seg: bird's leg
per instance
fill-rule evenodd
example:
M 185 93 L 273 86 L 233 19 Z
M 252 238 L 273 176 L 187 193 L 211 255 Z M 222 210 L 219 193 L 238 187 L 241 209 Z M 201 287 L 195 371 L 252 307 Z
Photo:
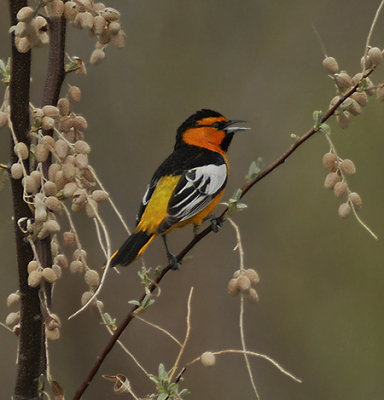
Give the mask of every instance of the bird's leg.
M 210 215 L 203 220 L 205 221 L 209 221 L 211 225 L 212 229 L 213 232 L 217 233 L 221 227 L 222 227 L 223 223 L 220 217 L 216 217 L 215 214 L 212 214 Z
M 171 266 L 171 269 L 175 270 L 179 270 L 181 266 L 181 264 L 178 260 L 176 256 L 172 254 L 169 250 L 167 242 L 166 235 L 161 235 L 164 243 L 168 260 Z

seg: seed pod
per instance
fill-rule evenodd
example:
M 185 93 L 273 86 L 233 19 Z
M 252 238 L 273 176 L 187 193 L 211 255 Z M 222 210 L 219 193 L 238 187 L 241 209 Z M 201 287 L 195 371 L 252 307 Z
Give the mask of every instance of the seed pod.
M 103 16 L 107 21 L 115 21 L 119 19 L 120 17 L 120 12 L 117 10 L 111 7 L 107 7 L 99 11 L 99 15 Z
M 70 101 L 75 102 L 79 102 L 81 99 L 81 91 L 79 87 L 75 86 L 71 86 L 68 90 L 68 97 Z
M 244 292 L 249 290 L 251 286 L 251 282 L 249 278 L 245 275 L 240 275 L 238 279 L 238 288 L 242 291 Z
M 346 183 L 344 182 L 337 182 L 334 187 L 333 189 L 334 195 L 338 198 L 345 196 L 348 190 L 348 187 Z
M 35 221 L 38 222 L 42 222 L 46 221 L 47 217 L 47 213 L 45 205 L 42 203 L 38 203 L 35 208 L 34 215 Z
M 38 270 L 34 270 L 30 272 L 28 278 L 28 285 L 31 287 L 36 287 L 40 284 L 42 277 L 42 272 Z
M 73 180 L 76 174 L 76 170 L 75 166 L 71 163 L 65 163 L 62 168 L 63 173 L 64 177 L 68 180 Z
M 76 237 L 75 233 L 71 232 L 64 232 L 63 235 L 63 242 L 65 246 L 70 247 L 74 247 L 76 244 Z
M 103 16 L 97 15 L 96 17 L 95 15 L 93 22 L 94 22 L 93 27 L 94 33 L 97 34 L 97 35 L 102 33 L 105 29 L 107 24 L 105 19 Z
M 93 288 L 97 287 L 98 286 L 100 282 L 100 278 L 98 272 L 94 270 L 90 269 L 88 269 L 85 274 L 84 277 L 85 283 L 89 286 Z
M 360 210 L 362 206 L 362 200 L 359 194 L 355 192 L 351 192 L 348 198 L 349 200 L 352 204 L 355 209 L 356 210 Z
M 336 183 L 341 181 L 341 177 L 335 172 L 332 172 L 328 174 L 327 175 L 324 182 L 324 188 L 327 189 L 333 189 Z
M 352 98 L 349 99 L 350 103 L 348 109 L 348 110 L 352 115 L 356 116 L 360 114 L 362 110 L 361 109 L 360 105 L 357 102 L 357 101 Z
M 54 181 L 55 177 L 57 172 L 61 170 L 61 165 L 56 163 L 52 164 L 51 164 L 48 169 L 48 177 L 50 181 Z
M 58 340 L 60 337 L 60 332 L 59 328 L 55 328 L 51 330 L 49 329 L 45 329 L 45 334 L 47 339 L 50 340 Z
M 23 177 L 23 170 L 22 165 L 18 163 L 13 163 L 11 167 L 11 175 L 13 179 L 19 179 Z
M 337 157 L 334 153 L 330 152 L 323 154 L 322 162 L 324 167 L 329 170 L 333 172 L 335 172 L 337 169 Z
M 353 84 L 351 77 L 346 73 L 344 72 L 339 73 L 335 74 L 335 81 L 339 88 L 345 89 L 349 88 L 354 85 Z
M 68 266 L 68 262 L 67 257 L 63 254 L 58 254 L 58 255 L 54 257 L 54 263 L 64 268 L 67 268 Z
M 74 147 L 75 152 L 83 154 L 89 154 L 91 149 L 88 143 L 82 140 L 79 140 L 75 142 Z
M 22 184 L 25 189 L 26 192 L 30 194 L 34 193 L 37 191 L 38 187 L 36 183 L 36 181 L 32 176 L 28 175 L 25 175 L 22 180 Z
M 106 191 L 102 190 L 94 190 L 92 193 L 92 198 L 97 202 L 105 201 L 109 199 L 109 195 Z
M 22 22 L 18 22 L 16 25 L 14 33 L 16 37 L 21 38 L 27 36 L 29 32 L 30 34 L 31 28 L 31 27 L 29 23 Z
M 246 275 L 249 279 L 251 283 L 251 284 L 255 284 L 259 282 L 260 280 L 259 276 L 256 270 L 255 270 L 251 268 L 245 270 L 245 277 Z
M 79 260 L 74 260 L 70 263 L 69 268 L 72 273 L 83 273 L 84 269 L 84 264 Z
M 46 135 L 42 137 L 40 142 L 48 147 L 49 150 L 53 149 L 55 145 L 55 140 L 52 136 L 48 135 Z
M 366 93 L 364 92 L 355 92 L 352 96 L 352 97 L 361 107 L 365 107 L 367 105 L 368 101 L 368 97 Z
M 60 201 L 57 197 L 53 196 L 49 196 L 45 201 L 45 203 L 48 209 L 55 213 L 57 213 L 61 212 L 62 208 L 62 205 Z
M 48 24 L 47 20 L 43 16 L 39 15 L 32 19 L 31 24 L 35 30 L 37 34 L 44 29 L 45 30 L 49 29 L 48 28 Z
M 83 204 L 86 202 L 87 198 L 87 194 L 85 190 L 83 189 L 76 189 L 73 195 L 73 203 L 78 204 Z
M 259 297 L 257 291 L 253 288 L 251 288 L 247 294 L 247 298 L 249 301 L 253 303 L 257 303 L 259 301 Z
M 64 9 L 64 4 L 62 0 L 53 0 L 49 3 L 48 3 L 50 10 L 50 15 L 53 17 L 60 17 L 63 15 Z
M 6 301 L 7 307 L 19 306 L 20 304 L 20 295 L 17 293 L 13 293 L 9 294 Z
M 4 127 L 8 122 L 8 114 L 2 111 L 0 111 L 0 128 Z
M 88 128 L 88 124 L 86 120 L 83 116 L 76 116 L 73 120 L 73 126 L 74 128 L 82 131 Z
M 55 150 L 57 155 L 60 159 L 64 159 L 66 156 L 69 149 L 69 147 L 67 143 L 62 139 L 60 139 L 56 141 L 55 146 Z
M 350 119 L 349 116 L 350 116 L 349 112 L 345 111 L 337 115 L 336 119 L 339 125 L 342 129 L 344 129 L 348 128 L 350 123 Z
M 56 275 L 58 280 L 59 279 L 60 279 L 62 275 L 62 267 L 56 264 L 54 264 L 53 266 L 52 264 L 52 269 Z
M 363 78 L 363 73 L 359 72 L 360 73 L 355 74 L 352 78 L 353 85 L 355 85 L 360 82 Z
M 216 362 L 216 358 L 214 354 L 212 352 L 206 351 L 208 352 L 205 352 L 201 355 L 200 360 L 203 366 L 207 367 L 214 366 Z
M 84 169 L 88 167 L 88 155 L 86 154 L 78 154 L 75 159 L 75 163 L 78 168 L 80 169 Z
M 60 231 L 60 227 L 59 223 L 55 220 L 51 219 L 53 220 L 49 220 L 44 223 L 44 228 L 48 230 L 48 232 L 52 233 L 56 233 Z
M 45 162 L 48 158 L 49 154 L 49 150 L 47 146 L 45 144 L 41 143 L 40 143 L 38 144 L 37 144 L 34 151 L 35 155 L 35 158 L 37 162 Z
M 48 197 L 51 196 L 55 196 L 57 192 L 57 188 L 55 183 L 51 181 L 46 181 L 43 185 L 43 190 L 44 194 Z
M 343 172 L 348 175 L 352 175 L 356 173 L 356 169 L 355 165 L 352 160 L 348 159 L 346 159 L 342 161 L 339 166 L 342 171 Z
M 362 56 L 360 62 L 361 67 L 364 71 L 368 69 L 372 68 L 373 65 L 371 59 L 367 56 Z
M 88 181 L 92 183 L 96 182 L 95 181 L 95 177 L 92 171 L 88 168 L 83 171 L 83 177 Z
M 51 330 L 56 328 L 60 328 L 62 324 L 61 325 L 61 321 L 58 315 L 50 313 L 46 318 L 45 322 L 47 329 Z
M 80 13 L 76 16 L 75 23 L 77 18 L 78 19 L 79 19 L 78 23 L 79 23 L 82 29 L 92 29 L 94 23 L 94 19 L 91 13 L 87 11 Z
M 379 86 L 376 90 L 376 95 L 378 100 L 380 101 L 384 101 L 384 86 L 383 84 Z
M 6 318 L 5 323 L 8 326 L 12 326 L 16 324 L 20 321 L 20 313 L 18 312 L 12 312 L 8 314 Z
M 76 6 L 76 3 L 72 1 L 67 1 L 64 5 L 64 15 L 68 21 L 74 21 L 76 16 L 78 13 Z
M 67 182 L 63 174 L 63 171 L 61 170 L 59 170 L 55 175 L 54 181 L 58 189 L 59 190 L 60 190 L 64 187 Z
M 97 12 L 101 10 L 105 9 L 105 7 L 106 7 L 104 3 L 100 2 L 96 3 L 94 5 L 94 10 Z
M 382 51 L 377 47 L 373 47 L 370 49 L 369 50 L 367 55 L 372 65 L 379 65 L 382 61 L 383 56 L 382 55 Z
M 84 209 L 85 205 L 85 202 L 81 202 L 83 203 L 72 203 L 71 208 L 72 211 L 74 212 L 78 212 Z
M 49 44 L 50 40 L 50 38 L 48 32 L 43 31 L 39 31 L 37 34 L 37 36 L 41 44 L 46 45 L 44 44 Z
M 122 48 L 125 46 L 126 36 L 123 30 L 120 30 L 119 32 L 111 37 L 111 42 L 118 48 Z
M 94 49 L 90 57 L 90 64 L 94 65 L 98 65 L 99 64 L 103 61 L 105 57 L 105 53 L 103 50 L 99 49 Z
M 57 275 L 55 273 L 52 269 L 53 268 L 44 268 L 42 272 L 42 275 L 45 280 L 50 283 L 54 283 L 57 279 Z
M 63 189 L 63 196 L 66 198 L 71 198 L 76 190 L 77 189 L 77 185 L 73 182 L 68 182 L 70 183 L 66 183 Z
M 235 278 L 233 278 L 229 281 L 228 286 L 228 293 L 233 296 L 237 295 L 239 292 L 240 291 L 238 285 L 238 280 Z
M 23 160 L 25 160 L 27 159 L 29 155 L 29 151 L 27 146 L 26 144 L 22 142 L 19 142 L 14 145 L 14 152 L 17 156 Z
M 87 291 L 83 293 L 81 297 L 81 305 L 83 306 L 88 303 L 89 300 L 93 297 L 94 293 L 90 291 Z M 95 304 L 95 300 L 94 301 L 93 299 L 92 304 Z
M 38 269 L 40 265 L 38 261 L 34 260 L 33 260 L 29 262 L 27 268 L 29 274 L 31 274 L 31 272 L 36 270 Z
M 347 203 L 343 203 L 339 206 L 338 211 L 338 213 L 339 217 L 344 218 L 345 218 L 350 214 L 351 210 L 351 208 L 349 204 Z
M 32 19 L 34 15 L 34 10 L 30 7 L 22 7 L 17 13 L 16 17 L 18 21 L 25 22 L 30 22 Z
M 97 202 L 91 198 L 89 198 L 85 206 L 86 213 L 89 218 L 91 218 L 95 217 L 97 212 L 98 208 Z
M 341 98 L 341 97 L 337 95 L 338 96 L 334 96 L 330 102 L 329 107 L 330 108 L 331 108 L 336 105 L 336 104 Z
M 236 270 L 233 274 L 233 278 L 238 278 L 242 273 L 242 271 L 238 270 Z
M 59 115 L 59 110 L 57 107 L 50 105 L 44 105 L 42 109 L 44 116 L 52 118 L 57 118 Z
M 41 186 L 41 182 L 42 176 L 40 172 L 36 170 L 35 170 L 31 172 L 30 176 L 35 180 L 37 188 L 39 188 Z
M 31 41 L 30 41 L 29 37 L 17 37 L 16 35 L 15 40 L 15 45 L 17 49 L 20 53 L 26 53 L 31 49 L 32 45 Z
M 327 70 L 326 71 L 330 73 L 330 74 L 334 74 L 338 72 L 339 71 L 339 67 L 337 62 L 335 58 L 333 57 L 325 57 L 322 62 L 323 67 Z

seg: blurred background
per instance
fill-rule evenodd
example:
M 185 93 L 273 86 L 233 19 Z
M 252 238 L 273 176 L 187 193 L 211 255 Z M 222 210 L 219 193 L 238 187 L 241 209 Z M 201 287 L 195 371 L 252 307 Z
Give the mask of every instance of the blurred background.
M 87 139 L 92 147 L 90 160 L 127 222 L 133 227 L 139 201 L 155 168 L 171 152 L 177 127 L 191 114 L 202 107 L 217 110 L 229 118 L 247 120 L 252 131 L 236 136 L 230 149 L 231 174 L 225 199 L 243 184 L 250 162 L 261 156 L 267 166 L 291 145 L 290 133 L 301 135 L 313 126 L 312 111 L 326 108 L 336 89 L 321 65 L 323 55 L 312 26 L 317 28 L 328 52 L 351 74 L 358 72 L 366 38 L 379 1 L 363 2 L 358 0 L 230 1 L 127 0 L 107 2 L 121 11 L 127 42 L 122 51 L 109 46 L 106 59 L 99 67 L 89 66 L 87 77 L 67 76 L 67 82 L 82 87 L 83 99 L 74 109 L 88 119 Z M 381 239 L 376 242 L 352 217 L 342 221 L 337 215 L 339 200 L 322 188 L 326 173 L 320 160 L 329 147 L 320 133 L 302 146 L 284 165 L 254 187 L 244 199 L 249 209 L 232 217 L 240 226 L 247 265 L 260 273 L 259 304 L 246 304 L 245 321 L 246 344 L 250 350 L 267 354 L 304 381 L 297 384 L 262 359 L 250 359 L 260 396 L 265 400 L 383 399 L 384 339 L 383 190 L 384 106 L 373 97 L 361 116 L 353 118 L 350 128 L 342 131 L 332 119 L 333 138 L 340 156 L 354 160 L 359 172 L 348 180 L 352 189 L 361 195 L 364 205 L 360 215 Z M 232 250 L 237 238 L 228 222 L 218 234 L 211 234 L 196 246 L 180 271 L 169 273 L 161 284 L 162 295 L 144 317 L 171 331 L 178 339 L 183 340 L 188 292 L 193 285 L 191 337 L 182 364 L 207 350 L 240 349 L 239 298 L 227 295 L 227 283 L 239 265 L 238 254 Z M 79 307 L 81 294 L 86 288 L 82 278 L 65 271 L 55 290 L 54 310 L 62 317 L 62 339 L 50 343 L 52 376 L 65 388 L 67 398 L 71 398 L 109 338 L 91 309 L 68 322 L 66 318 Z M 196 364 L 187 371 L 182 387 L 190 389 L 189 400 L 254 398 L 243 357 L 236 355 L 220 356 L 212 369 Z M 136 320 L 121 338 L 149 372 L 156 373 L 160 362 L 171 368 L 178 349 L 168 337 Z M 17 288 L 10 187 L 7 182 L 0 195 L 0 247 L 1 251 L 0 316 L 6 319 L 6 296 Z M 153 392 L 153 385 L 116 345 L 83 399 L 114 399 L 111 383 L 101 379 L 101 374 L 125 374 L 140 397 Z M 128 310 L 128 301 L 142 293 L 137 274 L 139 261 L 126 269 L 120 268 L 121 276 L 111 271 L 101 295 L 107 311 L 120 322 Z M 17 339 L 1 327 L 0 398 L 10 398 L 13 393 Z M 92 223 L 80 214 L 77 220 L 82 239 L 88 250 L 90 264 L 97 268 L 104 263 Z M 70 26 L 67 44 L 67 53 L 89 60 L 95 40 Z M 41 102 L 41 83 L 45 75 L 46 48 L 33 52 L 32 102 Z M 0 2 L 0 58 L 10 55 L 7 2 Z M 113 212 L 106 205 L 102 209 L 115 248 L 127 237 Z M 154 267 L 166 261 L 161 241 L 156 239 L 145 254 L 146 265 Z M 170 248 L 176 253 L 192 238 L 192 229 L 186 228 L 169 235 Z M 9 134 L 4 128 L 0 133 L 0 162 L 8 163 Z M 371 44 L 383 47 L 383 15 L 380 16 Z M 374 83 L 383 79 L 383 65 L 373 75 Z

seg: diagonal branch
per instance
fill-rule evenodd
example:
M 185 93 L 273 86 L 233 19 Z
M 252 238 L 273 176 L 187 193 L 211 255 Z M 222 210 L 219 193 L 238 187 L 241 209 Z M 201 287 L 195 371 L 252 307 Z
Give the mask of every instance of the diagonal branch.
M 102 352 L 98 357 L 88 374 L 86 378 L 76 392 L 72 400 L 79 400 L 93 379 L 106 357 L 112 349 L 114 345 L 130 322 L 134 319 L 134 313 L 140 307 L 136 305 L 129 310 L 127 315 L 118 327 Z M 286 159 L 292 155 L 300 146 L 320 130 L 320 126 L 314 126 L 302 136 L 295 141 L 281 156 L 262 171 L 253 179 L 241 188 L 241 198 L 258 182 L 263 179 L 278 167 L 284 163 Z M 375 70 L 373 68 L 364 74 L 361 80 L 344 94 L 322 117 L 319 125 L 326 122 L 336 111 L 341 104 L 354 93 L 356 92 L 361 81 L 369 76 Z M 180 253 L 176 256 L 177 262 L 181 262 L 193 247 L 212 231 L 212 225 L 210 225 L 202 231 L 191 240 Z M 171 269 L 171 265 L 169 263 L 161 272 L 151 285 L 147 289 L 151 293 L 156 289 L 163 278 Z M 229 212 L 227 207 L 218 218 L 220 222 L 224 222 L 225 215 Z M 147 296 L 147 292 L 144 292 L 139 300 L 140 304 Z

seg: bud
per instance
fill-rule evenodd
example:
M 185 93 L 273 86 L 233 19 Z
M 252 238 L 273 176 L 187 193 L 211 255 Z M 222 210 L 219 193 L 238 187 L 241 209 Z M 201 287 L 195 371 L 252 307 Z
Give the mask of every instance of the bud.
M 8 295 L 6 303 L 7 305 L 7 307 L 19 306 L 20 304 L 20 295 L 17 293 L 12 293 Z
M 35 208 L 34 215 L 35 221 L 38 222 L 44 222 L 47 218 L 47 213 L 45 205 L 42 203 L 38 203 Z
M 36 145 L 35 150 L 35 158 L 37 162 L 45 162 L 48 158 L 49 154 L 49 150 L 47 146 L 45 144 L 41 143 L 40 143 Z
M 205 352 L 201 355 L 200 360 L 203 365 L 203 366 L 207 367 L 214 366 L 216 362 L 216 358 L 214 354 L 212 352 L 206 351 L 208 352 Z
M 88 155 L 86 154 L 78 154 L 75 159 L 75 163 L 78 168 L 80 169 L 84 169 L 88 167 Z
M 97 12 L 102 10 L 106 8 L 104 7 L 106 7 L 104 3 L 100 2 L 96 3 L 94 5 L 94 10 L 97 11 Z
M 55 144 L 55 150 L 57 155 L 60 159 L 64 159 L 66 156 L 69 149 L 69 147 L 67 143 L 62 139 L 58 139 Z
M 352 97 L 361 107 L 365 107 L 367 105 L 368 101 L 368 97 L 366 93 L 364 92 L 357 92 L 353 93 Z
M 16 35 L 15 40 L 15 45 L 17 49 L 20 53 L 26 53 L 31 49 L 32 45 L 32 44 L 29 38 L 27 37 L 17 37 Z
M 97 212 L 98 208 L 97 202 L 91 198 L 89 198 L 85 206 L 86 213 L 89 218 L 91 218 L 95 217 Z
M 360 73 L 355 74 L 352 78 L 353 85 L 355 85 L 359 83 L 363 78 L 363 73 L 360 72 Z
M 42 277 L 42 272 L 37 270 L 34 270 L 30 272 L 28 278 L 28 285 L 31 287 L 36 287 L 40 284 Z
M 54 283 L 58 278 L 54 271 L 53 272 L 52 268 L 44 268 L 42 272 L 42 275 L 45 280 L 50 283 Z
M 238 288 L 242 291 L 244 292 L 249 290 L 251 286 L 251 282 L 249 278 L 244 274 L 245 275 L 240 275 L 238 279 Z
M 76 8 L 76 3 L 72 1 L 67 1 L 64 5 L 64 15 L 68 21 L 74 21 L 75 18 L 78 13 L 77 9 Z
M 345 111 L 336 116 L 336 119 L 339 125 L 342 129 L 345 129 L 349 127 L 350 121 L 349 116 L 350 116 L 349 112 Z
M 109 195 L 106 191 L 102 190 L 94 190 L 92 193 L 92 197 L 96 202 L 105 201 L 109 199 Z
M 22 165 L 18 163 L 13 163 L 11 167 L 11 175 L 13 179 L 19 179 L 23 177 L 23 170 Z
M 41 144 L 43 144 L 47 146 L 50 150 L 54 148 L 55 144 L 55 140 L 52 136 L 48 135 L 46 135 L 41 138 Z
M 349 105 L 348 110 L 352 115 L 356 116 L 360 114 L 361 112 L 361 108 L 357 101 L 352 98 L 350 98 L 349 101 Z
M 81 305 L 84 306 L 88 303 L 89 300 L 93 297 L 94 293 L 90 291 L 87 291 L 83 293 L 81 297 Z M 93 299 L 92 304 L 95 304 L 95 300 L 94 301 Z
M 29 262 L 27 268 L 29 274 L 31 274 L 31 272 L 36 270 L 38 269 L 40 265 L 38 261 L 34 260 L 33 260 Z
M 62 208 L 62 205 L 60 201 L 57 197 L 53 196 L 49 196 L 45 201 L 45 203 L 48 209 L 49 209 L 55 213 L 57 213 L 61 212 Z
M 19 142 L 14 145 L 14 152 L 17 156 L 23 160 L 25 160 L 27 159 L 29 155 L 29 151 L 27 146 L 26 144 L 22 142 Z
M 83 116 L 76 116 L 73 120 L 73 127 L 77 129 L 82 131 L 88 128 L 88 124 L 86 120 Z
M 370 61 L 373 65 L 379 65 L 382 61 L 383 56 L 382 55 L 382 51 L 377 47 L 373 47 L 371 48 L 370 48 L 367 55 Z
M 8 326 L 12 326 L 16 324 L 20 321 L 20 313 L 18 312 L 12 312 L 8 314 L 6 318 L 5 323 Z
M 119 32 L 111 37 L 111 40 L 113 44 L 114 45 L 118 48 L 123 48 L 125 45 L 126 36 L 123 30 L 120 30 Z
M 42 175 L 41 175 L 40 171 L 35 170 L 33 171 L 32 171 L 30 175 L 35 181 L 36 182 L 37 188 L 39 188 L 41 184 Z
M 362 206 L 362 202 L 361 198 L 359 194 L 355 192 L 351 192 L 348 198 L 349 200 L 352 204 L 355 209 L 356 210 L 360 210 Z
M 72 273 L 83 273 L 84 269 L 84 264 L 79 260 L 74 260 L 70 263 L 69 268 Z
M 335 106 L 337 102 L 341 99 L 341 97 L 337 95 L 338 96 L 334 96 L 331 100 L 329 106 L 329 108 L 331 108 Z
M 354 85 L 353 84 L 351 77 L 346 73 L 344 72 L 339 73 L 335 74 L 335 81 L 339 88 L 345 89 L 349 88 Z
M 94 270 L 90 269 L 88 269 L 85 274 L 84 276 L 85 282 L 88 286 L 92 287 L 96 287 L 98 286 L 100 282 L 100 278 L 98 272 Z
M 382 83 L 376 90 L 376 95 L 378 100 L 380 101 L 384 101 L 384 86 Z
M 95 34 L 100 34 L 105 30 L 106 26 L 106 21 L 104 17 L 99 15 L 98 15 L 94 17 L 94 21 L 93 28 Z
M 68 91 L 68 97 L 70 101 L 75 102 L 79 102 L 81 99 L 81 91 L 79 87 L 75 86 L 71 86 Z
M 339 206 L 338 211 L 338 213 L 339 217 L 344 218 L 345 218 L 350 214 L 351 210 L 351 208 L 349 204 L 347 203 L 343 203 Z
M 237 278 L 233 278 L 229 281 L 228 286 L 228 293 L 233 296 L 237 295 L 239 292 L 239 290 Z
M 107 21 L 115 21 L 119 19 L 120 17 L 120 12 L 115 9 L 111 7 L 107 7 L 99 11 L 99 14 L 104 17 Z
M 60 332 L 59 328 L 55 328 L 53 329 L 46 329 L 45 332 L 46 338 L 49 340 L 58 340 L 60 337 Z
M 90 64 L 94 65 L 98 65 L 99 64 L 103 61 L 105 57 L 105 53 L 102 49 L 98 49 L 96 48 L 92 53 L 90 59 Z
M 253 269 L 251 268 L 245 270 L 245 277 L 246 275 L 249 279 L 251 283 L 251 284 L 255 284 L 259 282 L 260 280 L 258 273 Z
M 63 235 L 63 241 L 64 245 L 70 247 L 74 247 L 76 244 L 76 237 L 75 233 L 71 232 L 64 232 Z
M 63 15 L 64 9 L 64 4 L 62 0 L 53 0 L 49 3 L 50 9 L 50 15 L 54 17 L 60 17 Z
M 63 171 L 59 170 L 55 175 L 54 181 L 59 191 L 60 190 L 61 190 L 67 182 L 63 174 Z
M 61 98 L 58 100 L 58 104 L 57 104 L 59 112 L 61 116 L 65 116 L 69 115 L 70 111 L 70 103 L 68 99 L 66 98 Z
M 62 168 L 63 173 L 64 177 L 68 180 L 73 180 L 76 174 L 76 170 L 75 166 L 71 163 L 65 163 Z
M 22 22 L 18 22 L 16 25 L 14 33 L 17 38 L 19 39 L 28 35 L 29 32 L 30 34 L 31 28 L 31 27 L 29 23 Z
M 355 165 L 352 160 L 348 159 L 344 159 L 339 165 L 341 171 L 348 175 L 352 175 L 356 173 L 356 169 Z
M 327 175 L 324 182 L 324 188 L 327 189 L 333 189 L 336 183 L 341 181 L 341 177 L 335 172 L 332 172 L 328 174 Z
M 89 154 L 91 149 L 88 143 L 82 140 L 79 140 L 75 142 L 74 147 L 75 152 L 83 154 Z
M 322 64 L 326 71 L 330 73 L 330 74 L 334 74 L 338 72 L 339 71 L 339 67 L 337 62 L 335 58 L 333 57 L 327 57 L 323 59 Z
M 56 233 L 60 231 L 60 227 L 59 223 L 55 220 L 52 219 L 47 221 L 44 224 L 44 228 L 47 229 L 48 232 L 52 233 Z
M 60 266 L 56 264 L 52 265 L 52 270 L 53 270 L 57 277 L 57 279 L 60 279 L 62 275 L 62 270 L 61 266 Z
M 259 297 L 258 294 L 254 288 L 251 288 L 247 294 L 247 298 L 250 302 L 255 303 L 259 301 Z
M 333 172 L 335 172 L 337 169 L 337 157 L 334 153 L 330 152 L 323 154 L 322 162 L 324 167 L 329 170 Z
M 367 56 L 362 56 L 360 62 L 361 67 L 364 71 L 373 67 L 371 59 Z
M 31 194 L 36 192 L 38 188 L 38 184 L 37 186 L 36 181 L 32 176 L 28 175 L 25 175 L 22 180 L 22 184 L 24 188 L 27 193 Z
M 73 259 L 86 259 L 87 257 L 87 252 L 83 249 L 76 249 L 73 253 Z
M 0 128 L 4 127 L 8 122 L 8 114 L 2 111 L 0 111 Z
M 34 10 L 30 7 L 22 7 L 18 12 L 16 16 L 17 20 L 21 22 L 30 22 L 32 19 L 34 15 Z
M 342 197 L 346 194 L 348 190 L 348 186 L 347 185 L 345 182 L 337 182 L 334 187 L 333 190 L 334 194 L 337 198 L 341 198 Z
M 61 170 L 61 165 L 54 163 L 55 164 L 51 164 L 48 169 L 48 177 L 50 181 L 54 181 L 55 177 L 57 172 Z
M 63 254 L 58 254 L 54 259 L 54 263 L 64 268 L 67 268 L 68 266 L 68 261 L 65 255 Z
M 120 23 L 116 21 L 111 21 L 108 27 L 108 29 L 111 34 L 112 35 L 116 35 L 121 29 L 121 25 Z
M 87 199 L 87 195 L 86 190 L 82 189 L 76 189 L 73 195 L 73 203 L 78 204 L 84 204 L 85 203 Z
M 71 198 L 76 190 L 77 189 L 77 185 L 74 182 L 70 182 L 66 184 L 65 185 L 63 189 L 63 194 L 65 198 Z
M 51 196 L 55 196 L 57 192 L 57 188 L 55 183 L 51 181 L 46 181 L 43 185 L 43 190 L 44 194 L 48 197 Z

